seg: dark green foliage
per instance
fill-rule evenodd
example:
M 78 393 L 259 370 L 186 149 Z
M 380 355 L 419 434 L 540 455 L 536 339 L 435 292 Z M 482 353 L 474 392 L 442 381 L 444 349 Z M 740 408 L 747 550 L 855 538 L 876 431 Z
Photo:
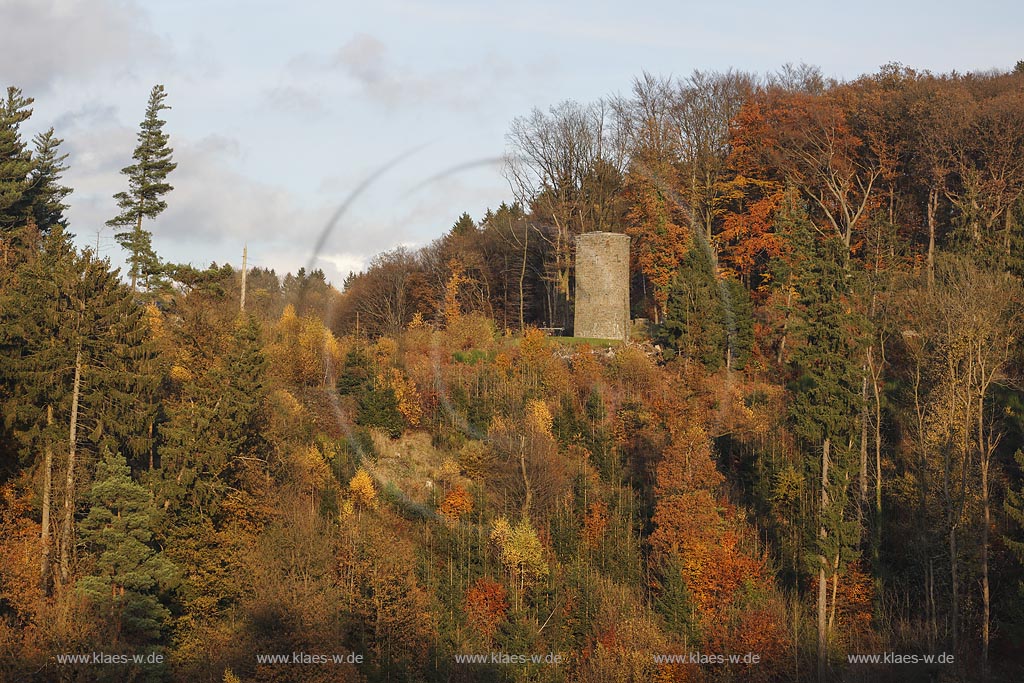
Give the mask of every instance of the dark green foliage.
M 69 155 L 59 153 L 59 147 L 64 141 L 55 136 L 53 127 L 46 132 L 39 134 L 33 139 L 35 150 L 32 173 L 30 175 L 30 189 L 28 194 L 31 205 L 32 216 L 38 229 L 44 234 L 57 225 L 67 228 L 64 212 L 68 208 L 64 201 L 71 192 L 71 188 L 61 185 L 60 180 L 67 167 L 64 163 Z
M 1024 529 L 1024 485 L 1017 489 L 1011 488 L 1007 490 L 1004 502 L 1004 510 L 1016 526 L 1016 533 L 1004 537 L 1004 541 L 1011 552 L 1020 564 L 1024 566 L 1024 540 L 1020 540 L 1020 531 Z M 1024 450 L 1017 450 L 1014 455 L 1017 467 L 1024 472 Z M 1024 595 L 1024 581 L 1020 585 L 1021 594 Z
M 158 516 L 158 510 L 149 491 L 132 480 L 129 469 L 123 458 L 107 450 L 97 467 L 95 480 L 86 497 L 91 509 L 80 525 L 83 543 L 93 558 L 90 573 L 79 580 L 78 585 L 100 613 L 113 622 L 116 632 L 130 639 L 142 642 L 156 638 L 170 614 L 158 598 L 160 590 L 173 587 L 179 573 L 174 564 L 152 545 L 152 530 Z
M 461 237 L 473 235 L 477 229 L 475 222 L 469 214 L 464 212 L 453 225 L 449 234 L 454 237 Z
M 265 393 L 265 360 L 261 348 L 259 324 L 253 317 L 246 317 L 238 321 L 223 358 L 213 359 L 210 367 L 197 373 L 182 386 L 179 398 L 168 402 L 168 421 L 162 430 L 164 442 L 159 450 L 162 479 L 159 488 L 160 495 L 179 504 L 175 506 L 200 517 L 215 517 L 227 487 L 239 487 L 239 457 L 257 455 L 261 444 L 261 414 Z
M 129 253 L 128 261 L 134 290 L 139 279 L 143 281 L 148 289 L 156 284 L 161 271 L 161 264 L 151 245 L 151 234 L 142 228 L 143 218 L 154 219 L 168 206 L 162 197 L 174 188 L 166 182 L 167 175 L 178 166 L 172 160 L 172 150 L 168 145 L 168 135 L 162 130 L 165 122 L 159 118 L 159 112 L 171 108 L 164 103 L 166 94 L 162 85 L 156 85 L 152 89 L 144 118 L 137 136 L 138 144 L 133 154 L 134 164 L 124 167 L 121 172 L 129 178 L 129 189 L 115 194 L 120 213 L 106 222 L 109 226 L 130 228 L 115 234 L 116 239 Z
M 27 195 L 30 185 L 30 177 L 33 167 L 32 157 L 21 137 L 20 125 L 31 116 L 33 99 L 24 97 L 20 89 L 9 86 L 5 100 L 0 101 L 0 239 L 4 240 L 0 247 L 0 263 L 10 263 L 6 251 L 20 242 L 19 237 L 25 226 L 25 222 L 30 213 L 30 209 Z
M 484 438 L 493 416 L 493 409 L 487 402 L 482 400 L 471 390 L 460 385 L 449 387 L 449 399 L 442 409 L 446 411 L 448 419 L 463 433 L 475 439 Z
M 749 292 L 740 281 L 732 278 L 720 281 L 720 286 L 724 289 L 725 297 L 724 316 L 726 327 L 728 343 L 727 348 L 728 354 L 727 363 L 730 368 L 743 369 L 748 361 L 754 346 L 754 321 L 753 304 Z
M 372 360 L 361 345 L 355 344 L 347 352 L 343 367 L 338 377 L 337 386 L 339 394 L 346 395 L 356 394 L 370 386 L 373 378 Z
M 143 310 L 136 305 L 107 262 L 76 253 L 59 223 L 45 239 L 38 256 L 19 267 L 12 287 L 6 292 L 2 314 L 10 318 L 0 337 L 0 372 L 8 377 L 25 413 L 16 428 L 30 435 L 40 429 L 48 405 L 54 407 L 55 422 L 66 435 L 71 413 L 71 386 L 78 354 L 81 359 L 81 395 L 78 409 L 79 445 L 97 453 L 102 445 L 135 458 L 149 452 L 152 442 L 149 430 L 155 411 L 152 398 L 156 382 L 154 350 L 150 341 Z
M 685 581 L 682 574 L 681 562 L 674 555 L 664 560 L 659 576 L 657 590 L 653 602 L 655 611 L 664 619 L 666 630 L 689 641 L 697 641 L 700 636 L 697 627 L 699 621 Z
M 358 399 L 358 409 L 356 417 L 356 423 L 365 427 L 376 427 L 382 430 L 392 438 L 401 437 L 406 425 L 405 419 L 399 411 L 397 398 L 392 388 L 369 388 L 361 393 Z
M 856 468 L 854 453 L 859 436 L 860 395 L 862 378 L 860 366 L 867 322 L 853 307 L 846 248 L 837 238 L 817 238 L 801 208 L 791 205 L 784 220 L 796 253 L 794 280 L 798 296 L 798 313 L 794 326 L 794 348 L 791 359 L 792 395 L 789 411 L 792 428 L 805 454 L 805 470 L 808 481 L 820 482 L 824 443 L 829 442 L 828 506 L 818 511 L 820 517 L 804 530 L 818 548 L 814 553 L 829 558 L 846 558 L 858 541 L 856 518 L 847 511 L 849 487 Z M 826 539 L 819 539 L 818 526 L 827 529 Z
M 726 324 L 727 309 L 723 300 L 728 292 L 717 278 L 712 252 L 702 237 L 694 237 L 670 289 L 666 309 L 666 318 L 661 327 L 660 339 L 671 348 L 701 362 L 711 371 L 724 364 L 729 346 L 729 330 Z

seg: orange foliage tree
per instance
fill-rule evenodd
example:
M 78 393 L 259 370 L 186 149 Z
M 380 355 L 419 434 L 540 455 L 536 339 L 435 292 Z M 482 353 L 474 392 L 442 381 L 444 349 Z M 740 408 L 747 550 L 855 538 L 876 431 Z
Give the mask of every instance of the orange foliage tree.
M 498 626 L 505 617 L 510 606 L 506 589 L 502 584 L 486 577 L 481 577 L 466 591 L 465 608 L 468 622 L 475 629 L 488 641 L 492 638 L 496 631 Z
M 652 161 L 635 165 L 624 182 L 624 195 L 628 205 L 626 233 L 633 239 L 631 250 L 636 264 L 652 286 L 655 305 L 655 322 L 660 321 L 665 315 L 670 288 L 680 262 L 688 249 L 690 232 L 678 218 L 678 193 L 675 187 L 674 170 L 669 163 Z

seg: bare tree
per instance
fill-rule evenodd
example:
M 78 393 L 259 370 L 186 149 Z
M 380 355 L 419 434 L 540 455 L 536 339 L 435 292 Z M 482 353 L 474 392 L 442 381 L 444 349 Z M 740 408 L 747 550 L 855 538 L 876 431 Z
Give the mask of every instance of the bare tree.
M 537 233 L 547 244 L 549 251 L 547 281 L 560 304 L 554 313 L 564 324 L 568 324 L 572 298 L 570 281 L 573 265 L 573 238 L 582 232 L 611 228 L 615 211 L 614 207 L 623 163 L 622 150 L 610 121 L 611 108 L 603 102 L 587 105 L 567 101 L 550 108 L 547 113 L 537 108 L 528 116 L 515 119 L 507 136 L 509 147 L 505 172 L 518 202 L 528 208 L 538 220 L 551 225 L 551 230 L 542 230 Z

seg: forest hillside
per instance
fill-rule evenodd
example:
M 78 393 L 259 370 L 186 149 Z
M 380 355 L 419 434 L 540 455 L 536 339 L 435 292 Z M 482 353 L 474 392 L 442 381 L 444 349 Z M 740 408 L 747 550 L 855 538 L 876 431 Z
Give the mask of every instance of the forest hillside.
M 3 681 L 887 681 L 1012 681 L 1024 673 L 1024 65 L 1003 73 L 933 74 L 894 64 L 850 82 L 834 82 L 805 65 L 762 76 L 734 71 L 668 79 L 642 73 L 631 93 L 588 104 L 569 101 L 513 119 L 507 136 L 510 201 L 475 217 L 465 213 L 428 245 L 385 252 L 336 287 L 317 269 L 279 276 L 273 269 L 168 263 L 151 246 L 161 213 L 174 198 L 174 136 L 159 116 L 172 93 L 153 87 L 111 224 L 127 258 L 125 271 L 74 242 L 67 219 L 66 159 L 54 130 L 31 135 L 32 99 L 11 86 L 0 107 L 0 675 Z M 629 234 L 633 336 L 628 342 L 572 338 L 575 236 L 597 230 Z

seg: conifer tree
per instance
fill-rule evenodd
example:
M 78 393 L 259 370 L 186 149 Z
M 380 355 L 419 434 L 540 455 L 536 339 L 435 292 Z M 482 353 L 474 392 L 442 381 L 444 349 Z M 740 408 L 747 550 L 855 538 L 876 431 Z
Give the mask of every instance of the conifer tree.
M 476 223 L 468 213 L 464 211 L 453 225 L 450 231 L 450 235 L 457 237 L 465 237 L 474 235 L 477 230 Z
M 665 320 L 662 326 L 662 333 L 667 343 L 678 351 L 696 359 L 712 370 L 721 366 L 725 359 L 728 342 L 728 334 L 724 324 L 723 287 L 716 276 L 713 254 L 701 235 L 693 234 L 690 241 L 691 245 L 680 264 L 668 294 Z
M 1024 529 L 1024 485 L 1017 489 L 1011 487 L 1007 489 L 1004 505 L 1004 510 L 1018 529 Z M 1017 534 L 1004 536 L 1004 542 L 1020 564 L 1024 565 L 1024 540 L 1018 540 Z M 1017 464 L 1024 472 L 1024 450 L 1017 450 L 1013 456 Z M 1024 594 L 1024 580 L 1019 587 L 1022 594 Z
M 129 252 L 129 268 L 133 291 L 137 291 L 137 284 L 140 279 L 145 280 L 148 289 L 153 283 L 153 278 L 160 274 L 160 262 L 152 247 L 151 233 L 142 228 L 144 218 L 154 219 L 168 206 L 162 197 L 174 188 L 166 182 L 167 175 L 178 166 L 172 160 L 172 150 L 168 145 L 168 135 L 162 130 L 165 122 L 159 118 L 159 112 L 171 108 L 163 102 L 167 96 L 162 85 L 155 85 L 151 91 L 145 115 L 137 135 L 138 143 L 133 155 L 135 163 L 122 169 L 122 173 L 129 178 L 129 189 L 114 195 L 121 213 L 107 222 L 107 225 L 129 229 L 115 234 L 119 244 Z
M 6 265 L 11 264 L 11 253 L 18 245 L 29 214 L 27 195 L 33 163 L 30 151 L 21 138 L 20 125 L 31 116 L 33 99 L 24 97 L 20 89 L 9 86 L 5 100 L 0 101 L 0 262 Z
M 168 421 L 163 430 L 164 442 L 160 450 L 163 479 L 159 487 L 162 496 L 175 502 L 188 501 L 182 508 L 194 516 L 211 518 L 215 516 L 228 486 L 238 488 L 238 456 L 252 455 L 261 443 L 259 418 L 265 394 L 265 361 L 261 347 L 259 323 L 253 316 L 238 321 L 223 358 L 210 358 L 210 368 L 195 373 L 184 383 L 179 397 L 167 403 Z
M 856 361 L 864 333 L 864 320 L 852 307 L 847 264 L 848 251 L 842 241 L 835 237 L 818 237 L 803 208 L 791 203 L 780 216 L 779 223 L 788 234 L 797 264 L 794 279 L 800 312 L 794 327 L 795 346 L 791 360 L 791 370 L 794 378 L 789 412 L 794 431 L 805 454 L 806 481 L 814 482 L 817 516 L 811 547 L 817 558 L 818 662 L 820 679 L 825 674 L 828 637 L 834 621 L 837 585 L 842 568 L 850 558 L 858 540 L 856 519 L 847 515 L 848 490 L 854 475 L 861 375 Z M 831 612 L 829 608 L 828 581 L 831 585 Z
M 31 461 L 43 453 L 42 528 L 42 583 L 44 591 L 50 588 L 51 530 L 50 513 L 53 488 L 54 454 L 64 442 L 58 417 L 69 399 L 68 369 L 75 363 L 59 333 L 70 328 L 75 312 L 69 309 L 70 298 L 61 290 L 76 279 L 77 272 L 77 254 L 59 223 L 44 239 L 38 254 L 20 265 L 15 274 L 14 286 L 0 295 L 0 383 L 6 388 L 0 398 L 7 428 L 13 439 L 6 447 L 11 451 L 9 462 Z
M 62 173 L 68 169 L 64 163 L 68 155 L 59 153 L 59 148 L 63 141 L 54 134 L 54 129 L 50 128 L 47 132 L 39 134 L 33 139 L 35 150 L 33 169 L 30 175 L 30 195 L 32 216 L 38 229 L 44 234 L 57 225 L 67 228 L 64 211 L 68 208 L 64 201 L 73 190 L 60 184 Z
M 102 612 L 107 613 L 115 625 L 115 631 L 131 638 L 151 639 L 158 635 L 163 624 L 170 615 L 157 596 L 159 589 L 173 587 L 178 573 L 174 564 L 152 545 L 152 530 L 159 514 L 151 493 L 132 479 L 124 458 L 106 449 L 97 467 L 95 480 L 88 492 L 89 512 L 81 524 L 82 538 L 94 558 L 92 573 L 78 580 L 78 586 Z

